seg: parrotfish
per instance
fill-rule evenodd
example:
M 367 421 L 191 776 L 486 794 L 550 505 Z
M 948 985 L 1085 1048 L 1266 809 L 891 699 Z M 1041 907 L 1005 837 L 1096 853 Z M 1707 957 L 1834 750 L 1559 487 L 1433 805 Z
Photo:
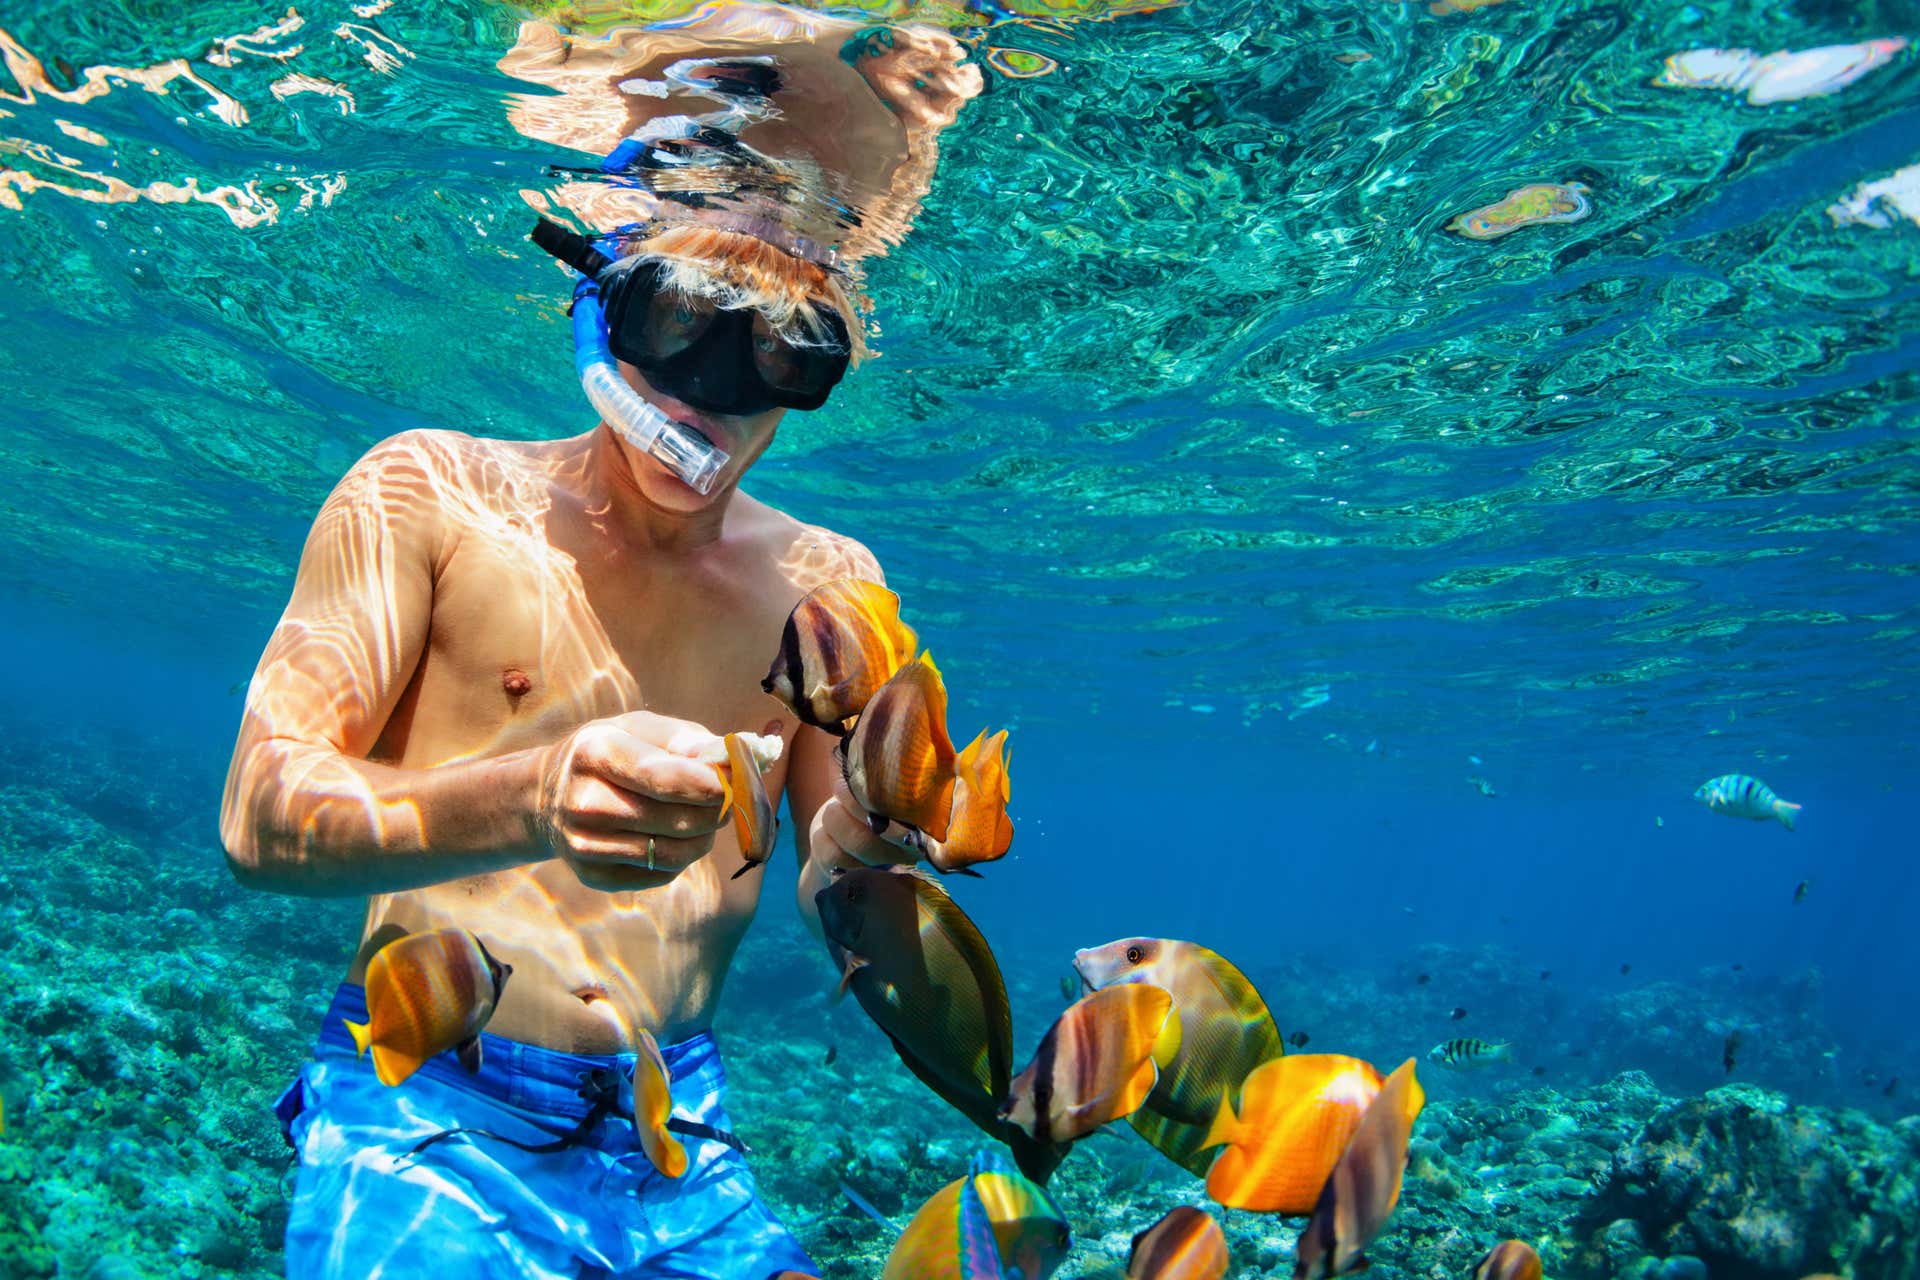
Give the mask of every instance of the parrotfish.
M 1514 1056 L 1509 1043 L 1491 1043 L 1477 1038 L 1463 1037 L 1446 1040 L 1430 1049 L 1426 1056 L 1428 1061 L 1458 1069 L 1467 1069 L 1486 1065 L 1496 1062 L 1511 1062 Z
M 904 666 L 869 700 L 845 746 L 844 773 L 852 796 L 875 820 L 890 819 L 915 827 L 937 841 L 947 839 L 955 784 L 955 754 L 946 729 L 946 691 L 930 654 Z
M 1473 1273 L 1473 1280 L 1543 1280 L 1543 1268 L 1539 1256 L 1531 1246 L 1516 1239 L 1508 1239 L 1495 1246 L 1477 1265 Z
M 1320 1280 L 1365 1268 L 1364 1250 L 1379 1233 L 1397 1203 L 1406 1166 L 1412 1125 L 1424 1104 L 1424 1093 L 1416 1078 L 1414 1060 L 1409 1059 L 1388 1076 L 1332 1172 L 1309 1221 L 1298 1239 L 1294 1280 Z
M 633 1078 L 634 1120 L 641 1146 L 650 1163 L 665 1177 L 678 1179 L 685 1171 L 689 1162 L 684 1146 L 666 1127 L 672 1108 L 669 1074 L 661 1051 L 651 1032 L 643 1028 L 635 1036 L 637 1057 Z
M 1045 1034 L 1031 1064 L 1013 1082 L 1001 1115 L 1043 1143 L 1073 1141 L 1112 1121 L 1131 1115 L 1158 1082 L 1159 1063 L 1170 1062 L 1179 1049 L 1180 1021 L 1172 1016 L 1173 998 L 1164 989 L 1144 984 L 1124 984 L 1092 993 L 1065 1010 Z
M 844 736 L 848 719 L 860 714 L 874 694 L 913 656 L 917 642 L 916 634 L 899 620 L 899 596 L 875 583 L 852 579 L 834 580 L 813 590 L 797 604 L 786 622 L 779 650 L 761 687 L 784 703 L 804 723 Z
M 1444 228 L 1465 238 L 1477 240 L 1495 239 L 1527 226 L 1579 222 L 1593 212 L 1587 187 L 1578 183 L 1564 184 L 1542 183 L 1522 186 L 1511 191 L 1499 201 L 1456 216 Z
M 1211 950 L 1188 941 L 1131 937 L 1077 952 L 1073 964 L 1087 987 L 1094 990 L 1129 983 L 1147 983 L 1169 991 L 1181 1026 L 1181 1049 L 1161 1071 L 1158 1085 L 1128 1121 L 1149 1143 L 1199 1177 L 1205 1177 L 1214 1157 L 1205 1148 L 1206 1135 L 1223 1096 L 1237 1105 L 1242 1083 L 1259 1064 L 1285 1054 L 1282 1038 L 1257 990 L 1235 966 Z
M 989 738 L 984 729 L 956 758 L 948 833 L 943 839 L 927 841 L 928 860 L 941 872 L 952 872 L 1002 857 L 1009 850 L 1014 832 L 1006 811 L 1010 796 L 1009 754 L 1005 751 L 1006 730 Z
M 1179 1205 L 1134 1238 L 1125 1275 L 1126 1280 L 1224 1280 L 1229 1264 L 1229 1253 L 1222 1229 L 1212 1215 L 1198 1208 Z
M 449 1049 L 458 1049 L 460 1061 L 471 1073 L 481 1068 L 480 1034 L 496 1007 L 512 968 L 492 958 L 478 938 L 464 929 L 449 928 L 398 938 L 382 947 L 367 965 L 365 985 L 369 1014 L 368 1023 L 345 1022 L 361 1054 L 371 1049 L 377 1077 L 385 1085 L 401 1085 L 428 1058 Z
M 1239 1114 L 1224 1100 L 1206 1139 L 1207 1146 L 1224 1145 L 1207 1176 L 1207 1193 L 1222 1206 L 1291 1215 L 1311 1214 L 1331 1173 L 1381 1088 L 1382 1076 L 1370 1063 L 1343 1055 L 1314 1054 L 1271 1059 L 1253 1071 L 1244 1082 Z
M 977 1153 L 966 1176 L 941 1188 L 918 1209 L 888 1255 L 880 1280 L 1047 1280 L 1066 1258 L 1072 1239 L 1063 1214 L 1044 1189 L 1013 1169 L 996 1152 Z
M 737 879 L 769 858 L 778 833 L 777 811 L 767 792 L 758 761 L 748 742 L 739 734 L 728 734 L 724 739 L 729 763 L 725 767 L 715 766 L 723 787 L 722 809 L 733 813 L 733 830 L 744 863 L 732 876 Z
M 1795 829 L 1795 819 L 1804 806 L 1783 800 L 1765 783 L 1754 777 L 1735 773 L 1713 778 L 1696 789 L 1693 796 L 1714 812 L 1758 821 L 1777 820 L 1790 832 Z
M 889 1036 L 902 1063 L 937 1094 L 991 1136 L 1010 1144 L 1025 1175 L 1044 1183 L 1064 1153 L 1064 1147 L 1039 1142 L 998 1115 L 1011 1086 L 1012 1022 L 1005 986 L 995 958 L 976 926 L 932 877 L 905 867 L 860 867 L 841 872 L 815 896 L 818 915 L 831 952 L 842 973 L 842 988 L 851 990 L 868 1016 Z

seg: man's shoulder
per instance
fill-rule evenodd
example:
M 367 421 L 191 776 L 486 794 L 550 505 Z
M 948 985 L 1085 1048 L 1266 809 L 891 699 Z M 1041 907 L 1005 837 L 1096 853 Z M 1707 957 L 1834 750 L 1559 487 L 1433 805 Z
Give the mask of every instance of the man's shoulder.
M 829 581 L 848 577 L 884 583 L 884 575 L 874 554 L 857 539 L 816 524 L 811 524 L 765 504 L 757 504 L 759 529 L 756 535 L 790 582 L 802 593 Z
M 442 479 L 465 479 L 484 469 L 503 467 L 516 468 L 530 465 L 551 442 L 523 442 L 480 437 L 448 429 L 416 428 L 389 437 L 372 446 L 355 465 L 352 471 L 376 473 L 409 472 L 429 474 Z

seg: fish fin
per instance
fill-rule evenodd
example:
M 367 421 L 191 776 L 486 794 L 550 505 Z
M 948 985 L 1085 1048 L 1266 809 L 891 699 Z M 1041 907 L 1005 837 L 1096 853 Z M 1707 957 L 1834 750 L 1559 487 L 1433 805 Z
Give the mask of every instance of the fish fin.
M 842 972 L 832 1000 L 837 1002 L 845 997 L 849 990 L 852 980 L 859 970 L 867 966 L 871 962 L 865 957 L 849 952 L 844 953 Z
M 716 764 L 712 766 L 715 770 L 719 782 L 722 787 L 723 795 L 720 805 L 720 809 L 723 816 L 736 808 L 737 803 L 734 789 L 730 777 L 730 771 L 728 766 Z
M 1512 1044 L 1503 1042 L 1492 1047 L 1488 1055 L 1490 1060 L 1506 1062 L 1514 1061 L 1514 1054 Z
M 1774 808 L 1775 815 L 1783 826 L 1790 832 L 1795 831 L 1795 818 L 1802 809 L 1803 805 L 1782 800 L 1776 800 Z
M 970 1173 L 962 1185 L 959 1197 L 958 1228 L 958 1274 L 969 1280 L 1001 1280 L 1004 1273 L 992 1222 L 975 1184 L 975 1174 Z
M 357 1056 L 364 1055 L 370 1046 L 370 1027 L 368 1023 L 359 1023 L 343 1019 L 343 1023 L 350 1033 L 357 1047 Z
M 374 1044 L 371 1049 L 377 1077 L 384 1085 L 395 1086 L 404 1083 L 421 1065 L 420 1059 Z
M 744 862 L 742 866 L 733 873 L 730 879 L 737 880 L 752 870 L 765 865 L 763 861 L 749 860 Z
M 482 1045 L 478 1036 L 473 1036 L 456 1047 L 458 1060 L 463 1068 L 470 1074 L 478 1074 L 482 1065 Z
M 1223 1089 L 1218 1109 L 1214 1115 L 1201 1144 L 1201 1150 L 1218 1146 L 1231 1145 L 1239 1133 L 1240 1121 L 1234 1113 L 1229 1092 Z

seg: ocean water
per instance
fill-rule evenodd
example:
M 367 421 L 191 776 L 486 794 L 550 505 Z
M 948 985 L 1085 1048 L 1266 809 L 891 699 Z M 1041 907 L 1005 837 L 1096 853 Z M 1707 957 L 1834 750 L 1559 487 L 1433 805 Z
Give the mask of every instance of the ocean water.
M 1463 1276 L 1497 1238 L 1526 1231 L 1558 1277 L 1651 1277 L 1675 1255 L 1704 1256 L 1713 1280 L 1920 1275 L 1920 838 L 1920 584 L 1920 53 L 1898 46 L 1830 92 L 1765 101 L 1762 55 L 1920 36 L 1914 3 L 1196 2 L 1147 12 L 891 8 L 956 30 L 985 68 L 985 92 L 958 111 L 908 234 L 864 266 L 878 353 L 817 413 L 791 417 L 745 486 L 760 499 L 866 542 L 947 676 L 956 736 L 984 723 L 1012 730 L 1014 849 L 979 880 L 948 884 L 994 945 L 1012 993 L 1020 1063 L 1057 1011 L 1073 949 L 1133 934 L 1193 939 L 1226 954 L 1259 984 L 1281 1031 L 1388 1066 L 1457 1034 L 1514 1043 L 1516 1062 L 1465 1075 L 1430 1069 L 1413 1175 L 1373 1255 L 1384 1276 Z M 522 237 L 583 154 L 516 128 L 512 106 L 541 91 L 498 67 L 529 12 L 490 4 L 9 3 L 0 9 L 0 618 L 0 957 L 0 1276 L 278 1275 L 290 1177 L 269 1104 L 298 1069 L 359 934 L 360 904 L 250 893 L 226 873 L 215 821 L 246 688 L 321 500 L 369 445 L 415 427 L 540 440 L 592 425 L 572 372 L 563 279 Z M 875 1276 L 892 1238 L 842 1195 L 849 1182 L 899 1223 L 985 1141 L 901 1068 L 795 919 L 784 851 L 720 1009 L 738 1120 L 764 1191 L 829 1277 Z M 1676 1199 L 1686 1230 L 1601 1249 L 1636 1151 L 1686 1106 L 1788 1108 L 1836 1170 L 1877 1170 L 1854 1200 L 1733 1149 L 1746 1200 Z M 1063 1275 L 1092 1275 L 1172 1203 L 1205 1203 L 1202 1187 L 1131 1136 L 1083 1142 L 1053 1184 L 1080 1242 Z M 1753 773 L 1804 808 L 1796 831 L 1707 812 L 1692 791 L 1727 772 Z M 1235 1276 L 1291 1274 L 1294 1220 L 1227 1214 Z M 1563 218 L 1476 240 L 1461 219 L 1532 184 L 1559 185 Z M 1796 1253 L 1711 1240 L 1698 1221 L 1780 1201 Z M 1752 51 L 1737 87 L 1662 83 L 1669 58 L 1708 48 Z M 605 28 L 634 18 L 592 8 L 537 16 Z

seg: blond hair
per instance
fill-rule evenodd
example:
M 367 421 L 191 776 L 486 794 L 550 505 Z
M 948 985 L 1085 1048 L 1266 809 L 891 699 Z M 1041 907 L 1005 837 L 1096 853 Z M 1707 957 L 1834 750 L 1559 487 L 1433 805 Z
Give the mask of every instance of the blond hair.
M 711 299 L 725 310 L 759 310 L 786 340 L 797 345 L 824 345 L 835 340 L 823 316 L 831 312 L 844 323 L 855 365 L 870 354 L 864 340 L 862 313 L 869 304 L 845 276 L 788 253 L 761 238 L 741 232 L 689 223 L 648 229 L 628 238 L 621 246 L 622 256 L 639 255 L 663 265 L 662 283 L 670 289 Z

